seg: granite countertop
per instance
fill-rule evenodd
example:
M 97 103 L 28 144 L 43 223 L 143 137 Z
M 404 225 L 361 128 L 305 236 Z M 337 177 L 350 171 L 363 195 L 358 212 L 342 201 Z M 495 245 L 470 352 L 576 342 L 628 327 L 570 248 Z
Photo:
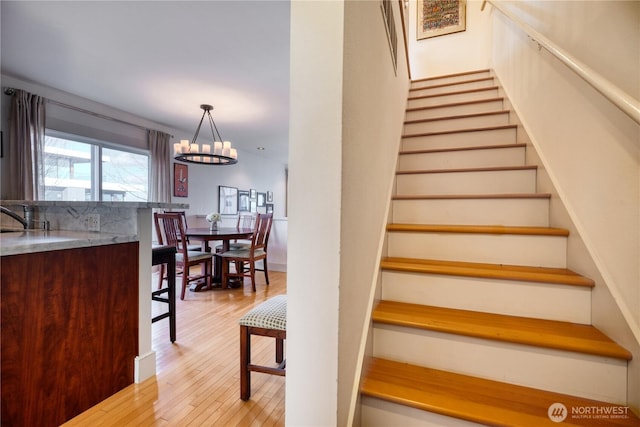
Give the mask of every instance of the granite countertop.
M 54 231 L 32 230 L 17 230 L 19 231 L 5 232 L 0 233 L 0 256 L 29 253 L 49 251 L 74 248 L 95 246 L 138 241 L 138 235 L 117 234 L 96 232 L 76 231 Z
M 101 207 L 124 208 L 138 209 L 153 208 L 164 208 L 185 209 L 189 208 L 189 204 L 175 203 L 145 202 L 116 202 L 94 201 L 37 201 L 15 200 L 0 200 L 0 205 L 5 206 L 19 206 L 24 205 L 42 207 Z

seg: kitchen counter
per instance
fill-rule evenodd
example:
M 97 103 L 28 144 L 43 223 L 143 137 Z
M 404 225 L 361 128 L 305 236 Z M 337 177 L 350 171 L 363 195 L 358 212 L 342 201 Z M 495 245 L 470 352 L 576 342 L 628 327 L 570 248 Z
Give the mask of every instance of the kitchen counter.
M 38 221 L 37 227 L 47 220 L 52 231 L 32 230 L 0 233 L 0 261 L 16 263 L 18 258 L 33 259 L 32 265 L 46 265 L 45 273 L 60 262 L 56 259 L 74 253 L 77 264 L 91 254 L 113 252 L 112 258 L 121 257 L 119 248 L 128 247 L 129 255 L 125 258 L 132 266 L 126 266 L 120 260 L 105 270 L 108 283 L 119 283 L 114 275 L 120 274 L 127 288 L 137 292 L 137 310 L 133 306 L 128 308 L 137 321 L 137 327 L 131 328 L 137 336 L 137 350 L 132 362 L 134 366 L 133 380 L 138 383 L 156 375 L 156 355 L 152 347 L 152 317 L 151 287 L 153 224 L 153 209 L 188 209 L 189 205 L 178 203 L 144 202 L 48 201 L 0 200 L 0 204 L 21 216 L 25 205 L 34 207 L 34 219 Z M 1 231 L 18 228 L 18 224 L 12 217 L 2 214 L 0 222 Z M 23 267 L 29 282 L 39 282 L 32 277 L 31 267 Z M 106 264 L 114 260 L 98 258 Z M 46 287 L 34 287 L 39 290 L 46 291 Z M 117 295 L 121 295 L 123 291 L 119 289 Z M 28 291 L 35 289 L 27 286 Z M 77 363 L 84 366 L 87 362 Z M 79 289 L 87 288 L 83 284 Z
M 57 427 L 133 383 L 138 349 L 140 274 L 151 277 L 150 268 L 139 268 L 139 241 L 107 244 L 127 236 L 99 233 L 52 231 L 34 231 L 2 233 L 3 249 L 10 248 L 20 253 L 0 257 L 0 366 L 2 426 L 27 427 Z M 145 295 L 149 300 L 151 284 L 147 282 Z
M 0 233 L 0 256 L 39 252 L 104 245 L 110 244 L 134 242 L 138 240 L 137 234 L 120 234 L 78 231 L 63 231 L 19 230 L 17 231 Z

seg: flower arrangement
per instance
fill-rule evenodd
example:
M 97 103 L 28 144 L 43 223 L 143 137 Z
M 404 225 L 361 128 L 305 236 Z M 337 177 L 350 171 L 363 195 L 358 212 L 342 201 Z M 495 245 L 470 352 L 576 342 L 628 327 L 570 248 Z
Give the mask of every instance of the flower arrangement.
M 217 230 L 218 228 L 218 223 L 221 219 L 221 217 L 219 213 L 209 213 L 206 217 L 207 220 L 210 224 L 210 230 Z
M 209 222 L 219 222 L 221 219 L 221 217 L 219 213 L 210 213 L 206 216 L 206 220 Z

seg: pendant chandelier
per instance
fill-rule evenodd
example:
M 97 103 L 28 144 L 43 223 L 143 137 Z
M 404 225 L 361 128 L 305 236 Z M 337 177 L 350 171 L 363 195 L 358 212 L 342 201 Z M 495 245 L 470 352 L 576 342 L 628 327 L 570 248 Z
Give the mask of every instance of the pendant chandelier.
M 223 142 L 219 132 L 211 115 L 212 105 L 203 104 L 199 106 L 203 110 L 203 114 L 199 123 L 192 141 L 186 140 L 181 140 L 180 143 L 174 143 L 174 156 L 175 160 L 184 162 L 211 165 L 231 165 L 237 163 L 237 149 L 231 148 L 231 144 L 228 140 Z M 197 139 L 205 116 L 208 116 L 210 126 L 213 137 L 213 142 L 198 144 Z

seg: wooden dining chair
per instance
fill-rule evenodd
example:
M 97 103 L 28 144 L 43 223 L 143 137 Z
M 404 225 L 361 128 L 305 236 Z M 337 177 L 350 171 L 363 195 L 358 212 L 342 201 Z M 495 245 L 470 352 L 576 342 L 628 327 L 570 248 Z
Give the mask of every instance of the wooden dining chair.
M 224 287 L 230 277 L 237 277 L 239 278 L 250 277 L 253 291 L 256 292 L 255 279 L 255 271 L 263 271 L 265 275 L 266 284 L 269 284 L 267 261 L 267 251 L 268 241 L 273 220 L 273 213 L 267 214 L 258 214 L 255 222 L 253 234 L 249 248 L 245 249 L 230 249 L 229 251 L 218 254 L 222 259 L 222 282 Z M 230 271 L 229 266 L 232 261 L 236 266 L 235 272 Z M 263 264 L 262 269 L 256 267 L 256 263 L 262 260 Z
M 199 243 L 191 243 L 188 238 L 183 239 L 187 242 L 187 247 L 189 251 L 202 251 L 202 245 Z M 164 210 L 164 213 L 177 213 L 182 215 L 184 228 L 187 229 L 188 227 L 187 219 L 185 211 L 176 211 Z
M 238 218 L 236 227 L 239 229 L 242 228 L 252 228 L 256 217 L 252 214 L 240 214 Z M 229 248 L 233 250 L 246 249 L 250 248 L 251 242 L 247 240 L 237 240 L 237 239 L 229 242 Z M 220 253 L 223 249 L 223 245 L 217 245 L 215 248 L 216 253 Z
M 180 213 L 154 213 L 154 221 L 159 241 L 163 244 L 176 247 L 177 251 L 176 256 L 176 266 L 181 268 L 182 282 L 181 300 L 184 300 L 186 289 L 190 282 L 198 280 L 204 280 L 208 288 L 211 284 L 212 274 L 212 261 L 213 257 L 210 252 L 189 251 L 185 243 L 180 237 L 185 235 L 184 218 Z M 190 275 L 190 268 L 197 265 L 203 266 L 202 273 L 194 275 Z

